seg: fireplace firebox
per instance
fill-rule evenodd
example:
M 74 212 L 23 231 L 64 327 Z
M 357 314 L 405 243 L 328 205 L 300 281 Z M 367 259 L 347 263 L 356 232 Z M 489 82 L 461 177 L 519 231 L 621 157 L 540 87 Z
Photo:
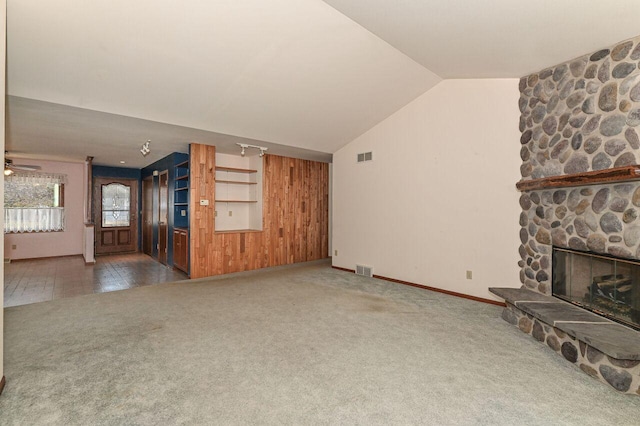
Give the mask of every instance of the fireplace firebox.
M 554 296 L 616 321 L 640 330 L 640 262 L 593 253 L 554 247 L 553 252 L 553 267 L 552 292 Z

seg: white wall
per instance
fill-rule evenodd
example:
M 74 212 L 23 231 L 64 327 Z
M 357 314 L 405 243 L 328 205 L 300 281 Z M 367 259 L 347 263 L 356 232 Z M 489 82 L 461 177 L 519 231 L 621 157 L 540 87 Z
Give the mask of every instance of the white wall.
M 6 0 L 0 0 L 0 98 L 5 99 L 5 73 L 6 51 Z M 4 291 L 0 293 L 0 311 L 3 315 L 0 315 L 0 381 L 4 375 L 3 365 L 3 348 L 4 344 L 3 335 L 3 318 L 4 314 L 3 309 L 3 299 Z M 4 152 L 5 145 L 5 102 L 0 102 L 0 144 Z M 4 262 L 0 262 L 0 280 L 1 286 L 4 290 Z M 4 174 L 0 179 L 0 198 L 4 201 Z M 4 227 L 4 204 L 2 204 L 2 214 L 0 217 L 0 226 Z M 0 259 L 4 259 L 3 247 L 0 245 Z
M 485 79 L 481 80 L 445 80 L 334 154 L 333 161 L 333 251 L 333 265 L 351 269 L 358 263 L 374 267 L 374 274 L 489 299 L 495 299 L 486 289 L 493 286 L 519 287 L 518 222 L 520 210 L 515 183 L 520 179 L 518 79 Z M 356 153 L 373 151 L 373 162 L 356 163 Z M 472 280 L 466 280 L 466 270 L 473 272 Z
M 65 231 L 59 232 L 25 233 L 5 234 L 4 244 L 5 256 L 12 259 L 18 259 L 72 255 L 82 255 L 84 244 L 84 206 L 82 201 L 86 198 L 83 193 L 86 189 L 84 174 L 85 163 L 72 163 L 48 161 L 20 160 L 17 164 L 40 165 L 43 171 L 67 174 L 67 182 L 64 189 L 65 217 Z M 11 248 L 15 245 L 16 249 Z

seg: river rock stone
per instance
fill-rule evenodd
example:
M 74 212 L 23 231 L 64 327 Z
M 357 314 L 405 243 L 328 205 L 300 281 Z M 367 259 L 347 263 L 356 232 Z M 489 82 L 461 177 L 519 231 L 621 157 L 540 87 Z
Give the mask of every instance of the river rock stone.
M 520 156 L 523 161 L 525 161 L 529 160 L 530 156 L 530 152 L 528 148 L 526 146 L 522 146 L 520 152 Z
M 538 74 L 531 74 L 527 79 L 527 83 L 529 87 L 533 87 L 538 83 L 539 79 L 539 78 Z
M 606 169 L 610 167 L 612 163 L 611 159 L 604 153 L 600 152 L 593 158 L 592 163 L 592 170 L 602 170 Z
M 640 108 L 637 108 L 630 111 L 629 112 L 627 116 L 627 125 L 633 127 L 640 125 Z
M 625 99 L 621 101 L 619 105 L 619 110 L 624 113 L 629 112 L 633 104 L 632 103 Z
M 532 336 L 537 340 L 541 342 L 544 342 L 546 337 L 544 330 L 542 326 L 539 322 L 539 321 L 535 320 L 533 324 L 532 331 Z
M 567 208 L 564 206 L 558 206 L 555 211 L 555 216 L 559 219 L 563 219 L 565 216 L 567 212 Z
M 635 165 L 636 163 L 636 158 L 634 153 L 630 152 L 626 152 L 618 157 L 614 164 L 614 167 L 619 167 Z
M 600 227 L 602 231 L 608 234 L 615 232 L 622 232 L 622 225 L 620 221 L 614 213 L 608 212 L 603 214 L 600 220 Z
M 606 245 L 607 239 L 603 236 L 599 234 L 591 234 L 587 239 L 586 244 L 588 248 L 592 251 L 600 253 L 604 253 Z
M 595 62 L 600 60 L 606 57 L 610 54 L 610 50 L 608 49 L 603 49 L 594 53 L 589 57 L 590 61 Z
M 640 83 L 639 83 L 632 88 L 629 94 L 630 99 L 635 102 L 636 102 L 640 101 Z
M 613 387 L 618 391 L 625 392 L 629 390 L 633 377 L 629 372 L 622 370 L 618 370 L 614 368 L 607 365 L 600 365 L 599 370 L 603 378 Z
M 589 96 L 584 102 L 581 109 L 584 113 L 589 114 L 594 114 L 595 112 L 595 100 L 594 96 Z
M 542 121 L 546 115 L 546 107 L 543 105 L 537 105 L 532 111 L 531 115 L 533 119 L 534 123 L 538 123 L 542 122 Z
M 528 163 L 525 163 L 520 166 L 520 170 L 522 177 L 526 177 L 530 176 L 533 171 L 533 167 L 531 163 L 527 162 Z
M 625 141 L 618 139 L 614 139 L 606 142 L 604 147 L 604 151 L 611 156 L 614 157 L 621 153 L 627 147 L 627 143 Z
M 587 226 L 585 221 L 583 217 L 577 217 L 574 221 L 574 225 L 576 233 L 581 237 L 586 238 L 590 235 L 589 227 Z
M 567 106 L 571 109 L 572 109 L 579 105 L 584 101 L 586 97 L 586 93 L 582 91 L 572 93 L 570 96 L 567 97 L 566 102 Z
M 554 135 L 557 129 L 557 120 L 555 116 L 547 116 L 549 117 L 545 118 L 542 124 L 542 127 L 545 133 L 550 136 Z
M 520 97 L 518 101 L 518 104 L 520 112 L 523 113 L 526 111 L 528 104 L 527 99 L 524 97 Z
M 612 199 L 612 200 L 609 207 L 611 211 L 618 212 L 624 212 L 627 206 L 629 201 L 625 199 L 618 197 L 616 197 Z
M 571 141 L 571 145 L 574 150 L 579 150 L 582 145 L 583 137 L 581 133 L 577 133 L 572 137 Z
M 589 138 L 584 142 L 584 151 L 589 154 L 591 154 L 595 152 L 600 146 L 602 142 L 602 138 L 595 136 L 593 136 Z
M 620 61 L 626 58 L 630 51 L 633 46 L 633 41 L 627 41 L 617 45 L 616 47 L 612 49 L 611 54 L 611 58 L 616 61 Z
M 609 243 L 610 242 L 613 243 L 617 243 L 622 242 L 623 238 L 618 235 L 613 235 L 608 238 Z
M 519 232 L 519 236 L 522 243 L 522 244 L 526 244 L 529 238 L 529 235 L 526 228 L 521 228 L 521 229 Z
M 564 357 L 569 361 L 573 363 L 577 362 L 578 355 L 578 351 L 576 347 L 573 343 L 569 342 L 564 342 L 561 347 L 561 352 Z
M 626 184 L 620 184 L 614 185 L 614 189 L 616 193 L 622 196 L 628 196 L 632 192 L 634 188 L 632 184 L 624 183 Z
M 565 174 L 573 174 L 585 172 L 589 170 L 589 163 L 588 158 L 586 155 L 578 153 L 574 153 L 569 159 L 565 165 L 564 170 Z
M 624 211 L 623 216 L 623 222 L 626 223 L 631 223 L 637 219 L 638 215 L 638 213 L 636 209 L 631 208 Z
M 530 140 L 531 142 L 533 131 L 531 130 L 526 130 L 526 131 L 522 133 L 520 140 L 521 144 L 527 144 Z
M 538 192 L 531 192 L 530 194 L 530 198 L 533 203 L 535 204 L 539 204 L 541 200 Z
M 579 115 L 581 116 L 574 117 L 569 120 L 569 124 L 574 128 L 578 129 L 582 127 L 587 117 L 583 115 Z
M 602 110 L 607 112 L 615 110 L 617 106 L 617 95 L 618 87 L 616 82 L 612 82 L 605 85 L 602 89 L 600 93 L 598 103 L 598 107 Z
M 640 240 L 640 226 L 634 225 L 635 226 L 630 226 L 625 229 L 623 235 L 624 241 L 626 246 L 629 247 L 635 246 Z
M 629 144 L 633 149 L 640 149 L 640 138 L 637 133 L 635 129 L 631 128 L 627 128 L 625 131 L 625 138 Z
M 547 245 L 551 244 L 551 238 L 550 234 L 546 229 L 542 228 L 540 228 L 536 234 L 535 239 L 538 243 Z
M 634 48 L 630 56 L 630 59 L 635 60 L 640 59 L 640 43 Z
M 596 216 L 592 212 L 588 211 L 583 215 L 583 216 L 588 227 L 594 232 L 598 230 L 598 220 Z
M 575 210 L 575 212 L 577 215 L 581 215 L 587 210 L 590 205 L 590 203 L 588 199 L 585 199 L 581 200 Z
M 553 72 L 553 80 L 554 82 L 558 82 L 564 77 L 568 70 L 568 66 L 566 64 L 562 64 L 562 65 L 556 67 Z
M 627 62 L 617 64 L 612 71 L 612 76 L 619 79 L 627 77 L 632 72 L 636 69 L 636 64 Z
M 566 200 L 567 194 L 565 190 L 555 190 L 553 194 L 552 199 L 554 204 L 560 204 Z
M 598 68 L 597 64 L 590 64 L 585 70 L 584 78 L 591 79 L 596 77 L 597 72 Z
M 602 115 L 596 115 L 589 119 L 585 124 L 582 129 L 582 133 L 586 135 L 590 134 L 592 132 L 598 128 L 600 122 L 601 116 Z
M 545 216 L 545 215 L 543 206 L 537 206 L 535 211 L 537 216 L 544 220 Z
M 524 227 L 528 225 L 528 220 L 529 222 L 528 216 L 526 212 L 521 212 L 520 216 L 519 221 L 520 226 Z
M 548 337 L 547 335 L 546 341 L 547 345 L 555 351 L 558 352 L 560 349 L 560 345 L 559 341 L 557 337 L 553 335 L 549 335 Z
M 624 95 L 628 92 L 630 88 L 634 86 L 640 82 L 640 73 L 636 73 L 638 74 L 633 74 L 626 77 L 620 85 L 619 92 L 620 95 Z
M 580 364 L 580 369 L 587 374 L 595 378 L 598 378 L 598 372 L 590 366 L 586 364 Z
M 568 245 L 569 243 L 569 248 L 576 250 L 588 251 L 588 248 L 584 241 L 577 237 L 571 237 L 569 240 Z
M 610 72 L 610 63 L 609 59 L 606 59 L 599 67 L 597 76 L 599 81 L 600 80 L 602 83 L 606 83 L 610 78 L 611 73 Z
M 602 360 L 604 358 L 604 354 L 602 352 L 595 348 L 591 346 L 587 346 L 586 353 L 586 357 L 589 362 L 593 364 L 595 364 Z
M 580 79 L 575 83 L 574 88 L 574 90 L 578 90 L 585 89 L 586 85 L 586 80 L 584 79 Z
M 586 90 L 588 94 L 593 94 L 597 93 L 601 86 L 602 86 L 600 82 L 596 81 L 589 81 L 586 86 Z
M 567 243 L 567 236 L 565 231 L 561 228 L 558 227 L 551 230 L 552 245 L 557 246 L 566 247 Z
M 569 195 L 567 201 L 567 206 L 572 212 L 577 207 L 581 199 L 579 190 L 575 189 L 569 193 Z
M 524 316 L 519 319 L 518 324 L 519 329 L 525 333 L 528 334 L 531 332 L 533 324 L 531 320 L 530 320 L 525 316 Z
M 627 258 L 631 258 L 633 257 L 632 253 L 628 250 L 624 248 L 616 246 L 612 246 L 608 248 L 607 252 L 612 255 L 616 257 Z
M 638 207 L 640 207 L 640 185 L 634 192 L 632 198 L 632 204 Z
M 554 159 L 558 158 L 561 153 L 567 149 L 569 145 L 569 141 L 565 139 L 552 148 L 550 155 L 551 158 Z
M 574 80 L 570 80 L 565 83 L 559 83 L 560 90 L 558 94 L 561 100 L 565 100 L 569 95 L 573 93 L 574 87 Z
M 608 356 L 607 357 L 607 358 L 612 365 L 619 367 L 628 369 L 633 368 L 638 365 L 640 365 L 640 361 L 638 360 L 632 360 L 618 359 Z
M 602 135 L 607 136 L 615 136 L 621 132 L 626 122 L 626 117 L 623 115 L 614 115 L 605 118 L 600 124 L 600 131 Z

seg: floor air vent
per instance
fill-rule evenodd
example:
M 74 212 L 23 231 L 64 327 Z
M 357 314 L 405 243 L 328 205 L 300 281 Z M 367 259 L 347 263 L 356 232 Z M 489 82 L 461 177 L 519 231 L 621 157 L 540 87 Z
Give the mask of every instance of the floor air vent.
M 373 275 L 372 271 L 372 267 L 360 265 L 356 265 L 356 274 L 368 277 L 372 277 Z

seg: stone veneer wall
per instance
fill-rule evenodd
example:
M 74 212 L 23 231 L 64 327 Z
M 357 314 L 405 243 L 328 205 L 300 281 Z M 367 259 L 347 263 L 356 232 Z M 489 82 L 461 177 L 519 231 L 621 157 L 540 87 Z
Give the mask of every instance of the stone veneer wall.
M 605 169 L 638 163 L 640 142 L 640 36 L 616 45 L 524 77 L 520 81 L 520 91 L 521 169 L 522 179 L 531 179 Z M 520 250 L 521 282 L 527 287 L 545 294 L 551 294 L 551 245 L 608 254 L 635 259 L 640 259 L 640 182 L 552 190 L 531 191 L 521 194 L 520 203 L 523 211 L 520 217 Z

